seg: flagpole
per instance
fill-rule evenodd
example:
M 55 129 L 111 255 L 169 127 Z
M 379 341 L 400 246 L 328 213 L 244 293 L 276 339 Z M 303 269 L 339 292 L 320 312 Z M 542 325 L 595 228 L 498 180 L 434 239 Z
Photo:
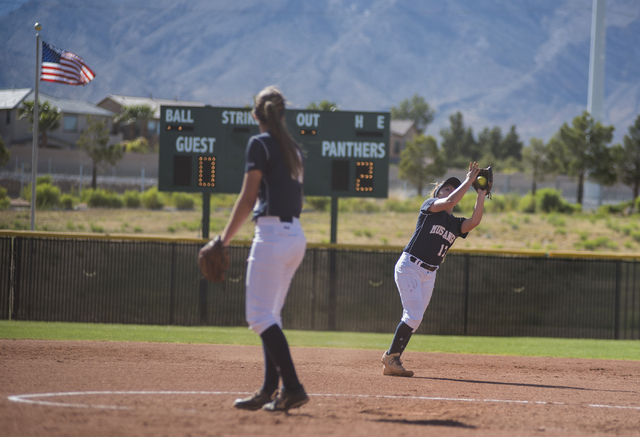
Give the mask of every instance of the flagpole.
M 33 124 L 32 162 L 31 211 L 31 221 L 30 225 L 31 231 L 35 231 L 35 219 L 36 191 L 37 173 L 38 149 L 39 99 L 39 86 L 41 70 L 41 63 L 42 57 L 41 52 L 42 48 L 41 41 L 41 37 L 39 33 L 42 27 L 39 23 L 36 23 L 34 27 L 37 32 L 36 37 L 37 42 L 36 47 L 36 59 L 35 92 L 33 112 L 34 121 Z

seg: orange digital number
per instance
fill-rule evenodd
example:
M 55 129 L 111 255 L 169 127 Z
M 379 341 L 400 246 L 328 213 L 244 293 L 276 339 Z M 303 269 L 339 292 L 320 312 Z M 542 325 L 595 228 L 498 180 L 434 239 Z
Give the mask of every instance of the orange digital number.
M 201 156 L 198 160 L 198 186 L 205 187 L 215 187 L 216 165 L 216 157 L 207 157 Z
M 373 191 L 373 177 L 374 175 L 373 162 L 367 161 L 360 161 L 356 163 L 356 173 L 355 190 L 359 192 L 369 192 Z

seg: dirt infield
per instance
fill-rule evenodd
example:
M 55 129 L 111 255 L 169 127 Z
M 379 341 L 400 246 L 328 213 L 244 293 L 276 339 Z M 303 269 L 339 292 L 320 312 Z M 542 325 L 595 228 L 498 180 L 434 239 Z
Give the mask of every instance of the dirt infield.
M 293 348 L 292 353 L 300 378 L 311 398 L 308 404 L 290 414 L 240 411 L 231 407 L 234 399 L 259 387 L 262 381 L 262 355 L 260 347 L 236 346 L 93 342 L 18 341 L 0 340 L 0 435 L 5 436 L 224 436 L 362 436 L 427 434 L 441 436 L 510 436 L 519 435 L 572 436 L 595 435 L 640 435 L 639 363 L 634 361 L 530 358 L 405 352 L 405 365 L 417 373 L 413 378 L 382 377 L 380 360 L 381 351 L 365 351 Z

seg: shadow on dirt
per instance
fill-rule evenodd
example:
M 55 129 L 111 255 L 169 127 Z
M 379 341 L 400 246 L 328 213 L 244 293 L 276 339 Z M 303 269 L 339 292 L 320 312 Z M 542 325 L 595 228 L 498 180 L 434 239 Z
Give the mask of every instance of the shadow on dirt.
M 418 420 L 396 419 L 377 419 L 376 422 L 387 422 L 392 423 L 412 425 L 433 426 L 442 426 L 460 428 L 475 429 L 475 426 L 469 425 L 453 420 Z

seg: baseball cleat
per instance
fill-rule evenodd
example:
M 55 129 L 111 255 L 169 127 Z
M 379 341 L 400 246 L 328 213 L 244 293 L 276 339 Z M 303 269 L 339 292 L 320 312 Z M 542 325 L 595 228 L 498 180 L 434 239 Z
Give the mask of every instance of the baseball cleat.
M 273 395 L 266 392 L 259 388 L 252 396 L 242 399 L 236 399 L 233 406 L 238 409 L 255 410 L 260 409 L 264 405 L 272 401 L 273 399 Z
M 274 400 L 262 406 L 263 410 L 272 412 L 281 411 L 287 411 L 293 408 L 298 408 L 307 403 L 309 399 L 302 385 L 298 390 L 294 392 L 286 390 L 284 387 L 280 390 Z
M 400 353 L 388 355 L 386 350 L 381 360 L 383 364 L 383 375 L 409 377 L 413 376 L 414 372 L 410 370 L 407 370 L 404 368 L 400 359 Z

